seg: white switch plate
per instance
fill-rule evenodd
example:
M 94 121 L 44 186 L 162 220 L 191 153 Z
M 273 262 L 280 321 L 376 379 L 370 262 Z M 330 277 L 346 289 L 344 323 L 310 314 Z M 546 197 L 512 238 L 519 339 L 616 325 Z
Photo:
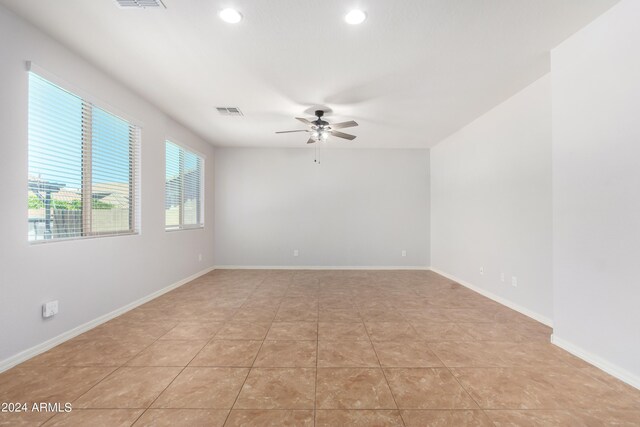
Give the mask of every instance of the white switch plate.
M 293 256 L 296 257 L 300 254 L 299 253 L 298 249 L 294 249 L 293 252 Z
M 55 301 L 51 301 L 44 304 L 43 303 L 42 310 L 42 316 L 45 318 L 51 317 L 57 314 L 59 310 L 58 302 L 56 299 Z
M 406 250 L 402 250 L 401 255 L 402 257 L 406 257 L 407 253 L 407 252 Z
M 202 254 L 199 254 L 198 256 L 198 260 L 201 261 L 202 261 Z
M 480 274 L 483 275 L 484 273 L 484 267 L 481 266 L 479 270 Z
M 503 272 L 501 272 L 500 278 L 501 282 L 505 282 L 505 273 Z
M 512 276 L 512 285 L 513 287 L 517 287 L 518 285 L 517 281 L 517 277 L 516 276 Z

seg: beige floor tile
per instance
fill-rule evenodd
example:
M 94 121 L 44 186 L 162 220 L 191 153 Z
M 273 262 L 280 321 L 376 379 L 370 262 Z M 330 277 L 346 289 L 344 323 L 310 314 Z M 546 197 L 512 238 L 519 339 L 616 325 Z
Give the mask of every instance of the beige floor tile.
M 162 393 L 153 404 L 153 408 L 181 408 L 204 409 L 227 409 L 231 408 L 249 371 L 247 368 L 198 367 L 186 367 Z
M 356 309 L 334 309 L 320 308 L 318 318 L 319 322 L 352 322 L 361 323 L 362 319 L 359 313 Z
M 399 408 L 404 409 L 476 409 L 477 405 L 469 395 L 460 385 L 447 368 L 390 368 L 384 370 L 388 382 Z
M 568 366 L 567 359 L 563 358 L 561 350 L 549 343 L 535 342 L 522 342 L 518 343 L 499 341 L 468 341 L 466 342 L 448 342 L 430 343 L 430 347 L 446 366 L 451 367 L 491 367 L 562 366 Z
M 241 308 L 236 312 L 232 318 L 232 321 L 237 322 L 272 322 L 278 309 L 270 308 L 258 308 L 254 307 L 244 308 L 245 307 Z
M 144 411 L 143 409 L 76 409 L 69 412 L 56 415 L 45 424 L 46 427 L 73 427 L 80 426 L 103 427 L 128 427 L 132 425 Z
M 189 364 L 190 366 L 231 367 L 251 367 L 261 346 L 262 342 L 253 340 L 221 340 L 215 339 L 206 345 Z
M 379 367 L 380 365 L 372 344 L 368 341 L 319 341 L 318 346 L 318 367 Z
M 494 425 L 489 418 L 481 410 L 402 410 L 402 416 L 407 427 L 442 426 L 469 427 L 490 427 Z
M 350 322 L 346 323 L 340 322 L 320 322 L 318 325 L 318 339 L 321 341 L 349 341 L 364 340 L 368 341 L 369 337 L 363 323 Z
M 490 321 L 484 313 L 480 310 L 474 309 L 461 309 L 439 308 L 429 308 L 422 310 L 403 310 L 402 312 L 407 321 L 413 322 L 422 321 L 420 322 L 445 323 L 485 322 Z
M 224 322 L 229 320 L 237 310 L 233 308 L 223 308 L 218 307 L 209 309 L 198 317 L 202 320 L 207 320 L 213 322 Z
M 319 368 L 317 373 L 316 402 L 318 409 L 397 409 L 393 397 L 381 369 L 359 368 Z
M 248 376 L 233 409 L 314 409 L 315 373 L 315 369 L 307 368 L 253 368 Z
M 306 322 L 317 322 L 318 318 L 318 308 L 298 308 L 294 307 L 288 308 L 281 306 L 276 315 L 274 321 L 279 322 L 291 322 L 295 321 Z
M 266 340 L 317 340 L 317 332 L 318 326 L 316 322 L 273 322 L 266 337 Z
M 373 344 L 378 358 L 382 367 L 439 367 L 444 366 L 442 362 L 429 347 L 426 342 L 418 341 L 410 341 L 406 342 L 400 341 L 374 341 Z
M 399 411 L 395 410 L 318 410 L 316 414 L 316 427 L 334 427 L 339 426 L 362 427 L 403 427 L 404 424 L 400 415 Z
M 79 340 L 75 339 L 68 341 L 30 360 L 21 366 L 43 365 L 50 366 L 74 366 L 78 367 L 87 366 L 106 366 L 117 367 L 124 364 L 155 341 L 149 338 L 129 339 L 104 338 L 102 339 L 87 340 L 85 339 Z
M 404 322 L 406 321 L 402 314 L 395 309 L 390 308 L 380 309 L 370 308 L 368 309 L 359 309 L 360 316 L 361 316 L 365 322 Z
M 229 427 L 313 427 L 314 423 L 313 410 L 237 410 L 233 409 L 230 414 L 227 422 L 224 426 Z
M 43 412 L 0 412 L 0 426 L 5 427 L 23 427 L 40 426 L 49 419 L 56 415 L 55 413 Z
M 625 409 L 640 410 L 640 401 L 621 393 L 601 382 L 583 373 L 577 368 L 553 367 L 507 368 L 452 368 L 452 372 L 482 409 Z
M 160 340 L 210 340 L 222 326 L 222 322 L 183 322 L 178 324 L 172 329 L 160 338 Z
M 0 374 L 0 402 L 21 402 L 30 404 L 44 402 L 72 402 L 115 370 L 110 367 L 50 367 L 42 366 L 24 367 L 20 366 Z
M 485 425 L 488 419 L 471 404 L 459 394 L 461 389 L 475 399 L 497 425 L 567 425 L 573 426 L 640 425 L 640 392 L 549 343 L 552 329 L 429 271 L 320 271 L 216 270 L 91 330 L 23 364 L 0 375 L 0 401 L 74 402 L 73 415 L 48 413 L 0 414 L 0 425 L 38 425 L 48 420 L 84 425 L 83 417 L 95 418 L 95 423 L 119 424 L 119 417 L 147 410 L 138 420 L 138 425 L 221 425 L 239 397 L 228 424 L 246 423 L 250 425 L 304 425 L 314 420 L 311 412 L 317 402 L 317 425 L 394 425 L 398 422 L 396 401 L 407 425 Z M 153 401 L 168 408 L 148 410 Z
M 158 340 L 128 362 L 126 366 L 186 366 L 203 347 L 207 342 L 203 340 L 199 341 L 189 340 Z
M 74 402 L 73 406 L 79 408 L 147 408 L 155 399 L 179 373 L 182 368 L 170 367 L 121 367 Z
M 417 333 L 411 325 L 407 322 L 365 322 L 365 326 L 369 334 L 372 341 L 415 341 L 420 339 Z
M 486 412 L 489 418 L 493 421 L 494 425 L 499 427 L 514 426 L 514 425 L 526 427 L 586 427 L 605 426 L 636 427 L 640 424 L 640 411 L 618 410 L 528 410 L 523 411 L 503 410 L 491 410 Z
M 485 322 L 478 322 L 476 323 L 460 323 L 458 324 L 467 334 L 471 336 L 473 340 L 500 341 L 509 341 L 518 342 L 527 340 L 527 337 L 523 334 L 518 333 L 511 323 Z
M 276 341 L 272 341 L 266 340 L 263 344 L 257 357 L 254 363 L 254 367 L 315 367 L 317 362 L 316 360 L 317 352 L 317 341 L 298 341 L 294 340 Z
M 104 338 L 120 339 L 124 338 L 132 340 L 154 340 L 159 338 L 175 327 L 178 322 L 168 321 L 140 321 L 126 320 L 122 318 L 116 318 L 84 333 L 75 338 L 77 340 L 89 339 L 90 340 L 100 340 Z
M 410 320 L 410 323 L 414 328 L 420 338 L 428 342 L 453 341 L 462 341 L 473 340 L 473 337 L 459 324 L 448 322 L 413 321 Z
M 229 322 L 220 329 L 214 338 L 216 339 L 239 340 L 263 340 L 270 326 L 270 323 L 233 322 Z
M 147 409 L 134 425 L 136 427 L 222 427 L 224 424 L 229 412 L 228 410 L 196 409 Z

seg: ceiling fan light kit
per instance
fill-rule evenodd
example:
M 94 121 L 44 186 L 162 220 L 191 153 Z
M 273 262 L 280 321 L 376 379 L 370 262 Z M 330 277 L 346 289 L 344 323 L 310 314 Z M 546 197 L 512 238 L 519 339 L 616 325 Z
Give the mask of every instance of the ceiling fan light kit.
M 311 120 L 304 118 L 296 117 L 295 119 L 303 123 L 309 127 L 309 129 L 300 130 L 280 131 L 276 132 L 277 134 L 284 133 L 305 132 L 311 134 L 306 144 L 312 144 L 318 142 L 325 142 L 330 135 L 336 137 L 349 140 L 354 140 L 357 136 L 337 131 L 336 129 L 340 129 L 358 126 L 358 123 L 354 121 L 350 121 L 332 124 L 322 119 L 324 112 L 323 110 L 315 110 L 316 120 Z

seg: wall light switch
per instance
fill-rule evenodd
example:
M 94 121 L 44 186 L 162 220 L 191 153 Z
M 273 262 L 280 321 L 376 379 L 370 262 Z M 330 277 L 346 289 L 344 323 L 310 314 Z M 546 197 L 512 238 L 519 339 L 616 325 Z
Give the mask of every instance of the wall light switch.
M 513 287 L 517 287 L 518 285 L 517 278 L 516 276 L 512 276 L 512 285 Z
M 501 272 L 500 278 L 501 282 L 505 282 L 505 273 L 503 272 Z
M 202 261 L 202 255 L 201 252 L 198 256 L 198 261 Z
M 299 253 L 298 249 L 294 249 L 293 252 L 293 256 L 296 257 L 300 254 Z
M 402 250 L 401 255 L 402 257 L 406 257 L 407 256 L 407 252 L 406 250 Z
M 43 303 L 42 310 L 42 316 L 45 318 L 51 317 L 57 314 L 59 310 L 58 302 L 56 299 L 55 301 L 51 301 L 44 304 Z
M 484 273 L 484 268 L 482 265 L 479 270 L 480 274 L 483 275 Z

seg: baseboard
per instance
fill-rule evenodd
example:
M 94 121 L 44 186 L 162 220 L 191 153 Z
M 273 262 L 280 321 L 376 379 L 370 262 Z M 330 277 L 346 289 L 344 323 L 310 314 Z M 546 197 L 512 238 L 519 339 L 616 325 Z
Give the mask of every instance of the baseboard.
M 430 270 L 438 274 L 454 281 L 466 287 L 471 290 L 480 294 L 490 299 L 516 311 L 550 327 L 553 327 L 553 323 L 552 319 L 519 305 L 509 300 L 478 287 L 470 283 L 464 281 L 450 274 L 444 272 L 430 266 Z
M 0 361 L 0 372 L 6 371 L 12 367 L 48 350 L 95 327 L 127 312 L 174 289 L 179 287 L 215 269 L 211 267 L 200 271 L 188 277 L 130 303 L 122 307 L 76 327 L 44 342 L 21 352 L 4 360 Z
M 213 269 L 220 270 L 241 269 L 252 270 L 256 269 L 265 270 L 429 270 L 430 268 L 426 266 L 275 266 L 269 265 L 265 266 L 243 265 L 216 265 Z
M 640 389 L 640 377 L 616 365 L 611 363 L 600 357 L 566 340 L 561 338 L 554 334 L 551 337 L 551 342 L 555 345 L 563 349 L 581 359 L 595 366 L 605 372 L 638 389 Z

